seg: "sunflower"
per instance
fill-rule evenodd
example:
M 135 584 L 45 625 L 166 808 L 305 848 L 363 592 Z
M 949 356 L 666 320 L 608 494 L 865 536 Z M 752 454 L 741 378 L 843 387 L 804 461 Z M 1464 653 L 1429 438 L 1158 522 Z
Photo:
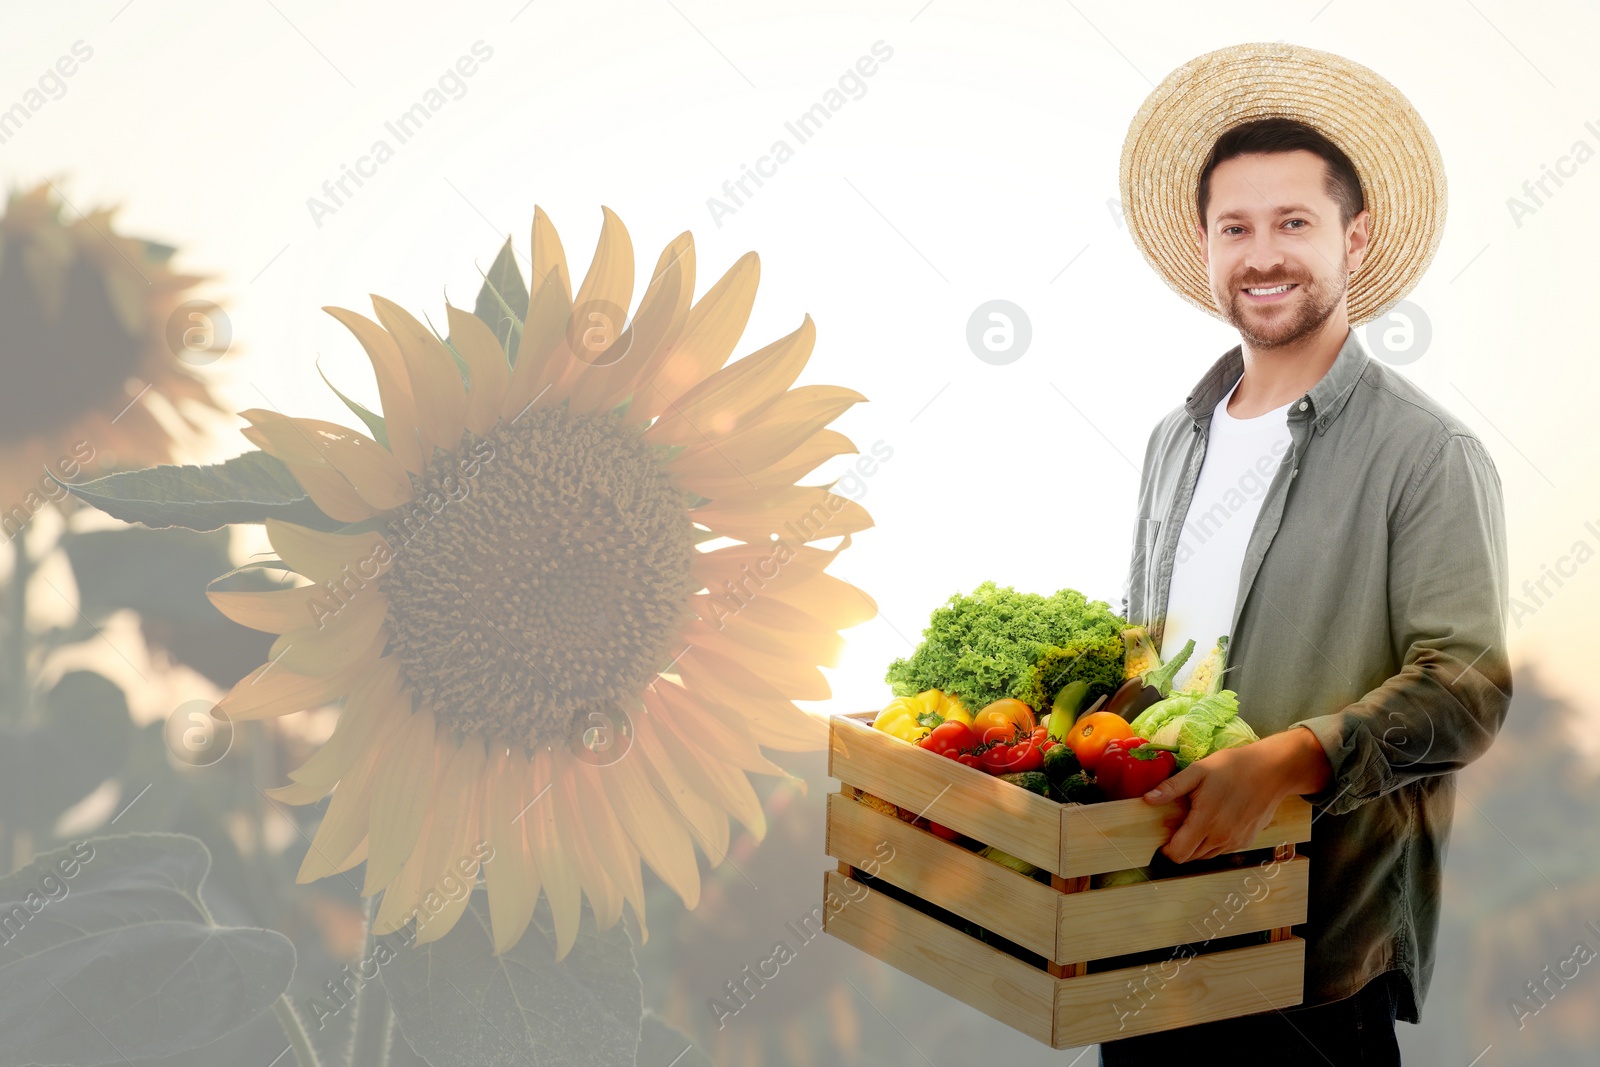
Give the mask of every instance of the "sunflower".
M 60 196 L 48 181 L 28 191 L 10 193 L 0 225 L 0 508 L 4 508 L 7 536 L 63 494 L 46 475 L 72 481 L 83 468 L 149 465 L 171 461 L 179 435 L 204 432 L 225 413 L 193 366 L 220 355 L 214 321 L 201 317 L 198 333 L 184 328 L 177 335 L 188 349 L 179 354 L 167 334 L 186 290 L 206 279 L 172 271 L 168 265 L 174 248 L 118 234 L 112 226 L 113 209 L 102 209 L 64 223 Z
M 449 306 L 445 339 L 391 301 L 373 296 L 376 321 L 340 308 L 325 309 L 356 336 L 374 368 L 383 418 L 357 407 L 373 438 L 332 423 L 249 409 L 246 437 L 285 464 L 341 533 L 267 520 L 266 533 L 283 566 L 311 581 L 287 590 L 209 594 L 229 618 L 278 635 L 268 662 L 238 683 L 219 706 L 232 719 L 257 719 L 343 701 L 332 736 L 271 796 L 296 805 L 332 797 L 296 879 L 303 883 L 366 864 L 363 896 L 384 892 L 372 929 L 389 934 L 416 920 L 418 943 L 441 938 L 462 915 L 469 895 L 441 889 L 484 875 L 496 954 L 520 940 L 542 890 L 551 906 L 559 959 L 573 946 L 585 895 L 602 930 L 617 922 L 625 900 L 645 938 L 642 860 L 691 908 L 700 892 L 696 845 L 716 864 L 727 855 L 730 814 L 759 839 L 766 819 L 746 773 L 784 774 L 761 752 L 820 748 L 826 727 L 792 702 L 830 697 L 818 665 L 834 665 L 845 629 L 877 614 L 872 599 L 824 569 L 871 520 L 861 505 L 795 479 L 855 445 L 826 424 L 864 396 L 824 384 L 791 388 L 813 350 L 813 322 L 729 365 L 755 296 L 759 260 L 747 253 L 693 307 L 694 244 L 686 231 L 663 251 L 630 324 L 620 328 L 635 285 L 632 243 L 620 220 L 606 208 L 595 256 L 575 297 L 558 234 L 538 208 L 532 225 L 532 292 L 496 295 L 503 314 L 483 317 Z M 828 550 L 807 542 L 839 538 Z

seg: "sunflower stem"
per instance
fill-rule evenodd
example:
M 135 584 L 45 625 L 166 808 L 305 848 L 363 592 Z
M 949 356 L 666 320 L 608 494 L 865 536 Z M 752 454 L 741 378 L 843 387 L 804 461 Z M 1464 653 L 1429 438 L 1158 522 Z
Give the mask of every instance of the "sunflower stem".
M 375 975 L 370 981 L 366 981 L 359 987 L 353 1007 L 354 1014 L 349 1060 L 350 1067 L 386 1067 L 390 1045 L 393 1015 L 391 1005 L 381 984 L 381 978 Z M 375 895 L 367 901 L 367 930 L 363 960 L 371 959 L 374 945 L 372 925 L 376 915 L 378 897 Z
M 274 1012 L 285 1034 L 290 1041 L 298 1067 L 320 1067 L 319 1060 L 302 1023 L 294 1009 L 286 992 L 278 998 L 274 1005 Z

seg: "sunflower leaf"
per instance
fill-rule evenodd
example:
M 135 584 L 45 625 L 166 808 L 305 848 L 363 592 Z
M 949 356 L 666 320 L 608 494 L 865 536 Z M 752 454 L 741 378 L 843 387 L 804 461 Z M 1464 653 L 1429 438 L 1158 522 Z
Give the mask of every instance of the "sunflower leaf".
M 487 273 L 475 303 L 474 314 L 494 331 L 510 361 L 514 362 L 517 346 L 528 314 L 529 292 L 516 261 L 511 241 L 508 237 Z
M 541 897 L 526 933 L 515 946 L 498 957 L 493 956 L 486 894 L 479 891 L 450 932 L 430 945 L 409 944 L 401 933 L 378 939 L 394 950 L 394 958 L 379 971 L 401 1033 L 413 1050 L 431 1063 L 463 1067 L 604 1067 L 634 1063 L 641 1036 L 642 990 L 630 939 L 620 923 L 601 933 L 596 930 L 592 911 L 585 905 L 577 941 L 561 961 L 555 960 L 556 938 L 548 899 Z
M 209 1044 L 255 1019 L 287 989 L 296 963 L 293 944 L 280 933 L 262 929 L 216 926 L 201 899 L 200 886 L 210 868 L 210 854 L 201 841 L 185 835 L 141 833 L 88 839 L 36 858 L 31 864 L 0 880 L 0 915 L 6 916 L 6 939 L 0 946 L 0 1031 L 0 1067 L 21 1067 L 26 1064 L 113 1064 L 168 1058 Z
M 274 518 L 324 532 L 338 531 L 343 525 L 319 510 L 282 461 L 256 450 L 210 466 L 170 465 L 114 473 L 91 481 L 74 484 L 57 481 L 66 491 L 116 518 L 154 528 L 180 527 L 203 532 L 234 523 L 258 523 Z

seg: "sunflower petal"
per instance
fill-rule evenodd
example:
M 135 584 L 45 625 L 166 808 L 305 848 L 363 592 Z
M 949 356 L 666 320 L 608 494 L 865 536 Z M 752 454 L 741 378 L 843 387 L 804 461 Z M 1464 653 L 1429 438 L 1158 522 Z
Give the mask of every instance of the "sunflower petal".
M 306 492 L 312 503 L 325 514 L 336 521 L 347 523 L 359 522 L 374 517 L 378 512 L 361 497 L 349 480 L 338 472 L 324 467 L 295 463 L 286 463 L 287 469 Z
M 420 903 L 427 886 L 435 880 L 434 873 L 427 868 L 426 847 L 431 837 L 438 835 L 448 836 L 455 828 L 440 819 L 440 812 L 431 804 L 425 813 L 416 844 L 398 874 L 383 887 L 383 896 L 371 930 L 376 936 L 396 932 L 420 914 Z M 434 754 L 434 773 L 430 784 L 430 796 L 437 797 L 454 750 L 436 748 Z
M 790 659 L 809 665 L 836 666 L 845 641 L 839 633 L 818 623 L 812 626 L 775 629 L 756 624 L 747 611 L 731 610 L 709 620 L 693 620 L 695 631 L 706 630 L 727 640 L 725 646 L 738 656 L 745 648 L 767 658 Z M 775 600 L 757 595 L 746 607 L 766 601 L 784 608 L 790 607 Z M 794 613 L 804 618 L 813 618 L 796 609 Z
M 679 260 L 692 253 L 692 240 L 686 230 L 663 251 L 642 299 L 638 313 L 611 347 L 605 350 L 576 384 L 569 399 L 570 410 L 580 413 L 607 410 L 634 392 L 646 365 L 658 352 L 670 346 L 686 325 L 692 296 L 692 274 L 686 278 Z
M 570 303 L 572 298 L 567 280 L 570 275 L 562 243 L 557 232 L 546 213 L 536 205 L 532 224 L 530 245 L 535 283 L 542 284 L 546 279 L 554 277 L 558 284 L 561 295 Z
M 447 314 L 452 344 L 467 364 L 470 377 L 465 422 L 468 429 L 481 436 L 487 434 L 496 424 L 510 379 L 510 365 L 495 333 L 475 315 L 447 304 Z
M 525 837 L 549 900 L 556 937 L 556 960 L 564 958 L 575 943 L 581 915 L 582 890 L 574 856 L 564 845 L 562 828 L 558 826 L 556 796 L 565 786 L 557 780 L 549 750 L 541 748 L 534 752 L 528 788 L 531 796 L 536 796 L 524 815 Z
M 751 542 L 769 542 L 788 533 L 805 541 L 819 540 L 869 529 L 875 524 L 866 509 L 856 502 L 822 487 L 790 486 L 727 496 L 689 511 L 692 520 L 723 536 Z
M 775 599 L 816 617 L 825 619 L 840 630 L 868 621 L 877 616 L 878 610 L 875 600 L 859 587 L 828 574 L 818 573 L 793 583 L 774 583 L 769 592 Z
M 574 785 L 582 818 L 579 834 L 594 842 L 596 857 L 630 906 L 640 930 L 641 943 L 647 941 L 648 935 L 640 855 L 620 819 L 604 785 L 603 769 L 583 762 L 572 765 Z
M 694 575 L 708 589 L 722 589 L 724 581 L 741 585 L 746 581 L 766 582 L 775 578 L 781 573 L 790 579 L 823 571 L 852 540 L 847 533 L 833 549 L 825 549 L 784 540 L 734 545 L 698 553 L 693 562 Z
M 767 775 L 782 776 L 788 773 L 764 756 L 749 721 L 731 710 L 719 714 L 679 685 L 660 677 L 642 695 L 650 711 L 667 719 L 675 730 L 684 736 L 696 738 L 703 749 L 731 766 Z
M 316 676 L 299 675 L 269 661 L 240 680 L 216 706 L 234 722 L 276 717 L 321 706 L 347 692 L 353 678 L 359 674 L 361 667 L 356 665 L 328 675 Z
M 635 267 L 632 243 L 626 228 L 614 212 L 602 205 L 603 221 L 595 252 L 584 280 L 573 300 L 573 316 L 565 336 L 566 360 L 552 362 L 551 369 L 564 364 L 559 377 L 545 376 L 561 396 L 571 395 L 577 383 L 594 374 L 596 362 L 624 330 L 635 281 Z
M 701 647 L 694 647 L 679 657 L 675 664 L 687 691 L 708 702 L 739 710 L 752 724 L 765 747 L 788 751 L 810 751 L 824 746 L 827 738 L 826 723 L 797 707 L 778 689 L 736 661 Z
M 481 780 L 486 761 L 483 740 L 469 735 L 452 755 L 437 792 L 434 817 L 435 832 L 429 834 L 422 868 L 424 881 L 419 892 L 418 943 L 429 943 L 440 938 L 452 928 L 464 912 L 474 887 L 481 858 L 476 831 L 482 792 Z M 449 832 L 436 832 L 441 826 Z
M 311 781 L 303 782 L 295 781 L 283 786 L 266 788 L 261 791 L 272 800 L 295 806 L 313 804 L 325 797 L 333 789 L 333 783 Z
M 397 343 L 408 372 L 418 413 L 419 425 L 427 442 L 448 451 L 459 447 L 466 414 L 466 390 L 455 362 L 448 351 L 429 329 L 398 304 L 373 294 L 371 300 L 380 322 Z M 424 447 L 424 458 L 431 457 L 431 448 Z
M 353 311 L 328 305 L 323 309 L 351 331 L 362 345 L 373 367 L 378 386 L 390 451 L 405 469 L 415 474 L 422 474 L 426 468 L 425 455 L 418 433 L 418 414 L 411 384 L 402 355 L 394 339 L 376 323 Z
M 432 711 L 426 708 L 414 712 L 399 730 L 390 756 L 379 769 L 372 783 L 372 817 L 369 829 L 370 849 L 363 895 L 371 895 L 397 875 L 415 847 L 431 797 L 431 784 L 434 778 L 437 745 L 435 720 Z
M 558 401 L 559 397 L 545 398 L 548 392 L 546 370 L 552 359 L 567 354 L 560 347 L 573 312 L 563 267 L 555 266 L 542 283 L 536 283 L 530 302 L 527 318 L 519 343 L 509 385 L 500 409 L 500 418 L 514 422 L 531 405 L 548 406 Z
M 641 371 L 629 417 L 640 420 L 654 418 L 668 410 L 672 402 L 725 366 L 748 322 L 759 280 L 759 258 L 753 251 L 743 255 L 691 309 L 684 330 Z M 693 246 L 684 260 L 692 293 Z
M 692 445 L 666 466 L 674 472 L 683 469 L 716 470 L 720 461 L 723 476 L 743 477 L 744 473 L 768 467 L 789 455 L 853 405 L 866 399 L 861 393 L 844 387 L 824 385 L 808 385 L 789 390 L 763 411 L 759 418 L 730 434 Z
M 678 894 L 687 908 L 693 909 L 699 900 L 700 879 L 693 846 L 683 819 L 649 783 L 647 770 L 638 762 L 626 758 L 606 767 L 601 780 L 623 826 L 641 856 L 664 882 Z
M 705 748 L 677 722 L 670 719 L 663 719 L 656 723 L 658 740 L 666 758 L 684 770 L 683 778 L 708 799 L 738 819 L 758 841 L 764 837 L 767 825 L 763 806 L 743 771 L 719 759 Z
M 371 531 L 350 535 L 327 533 L 269 518 L 263 524 L 270 543 L 287 567 L 317 582 L 339 582 L 347 584 L 354 579 L 360 587 L 379 577 L 393 560 L 393 550 L 379 532 Z
M 368 821 L 371 809 L 371 779 L 393 747 L 397 735 L 376 734 L 369 747 L 336 789 L 296 877 L 297 884 L 305 884 L 349 868 L 343 864 L 368 837 Z
M 838 455 L 859 453 L 858 449 L 848 437 L 830 428 L 817 432 L 790 453 L 768 466 L 752 470 L 742 459 L 743 473 L 728 473 L 735 469 L 730 458 L 708 450 L 697 463 L 684 461 L 687 450 L 667 465 L 678 484 L 702 496 L 714 499 L 736 492 L 781 487 L 793 484 L 825 461 Z
M 663 801 L 679 814 L 692 832 L 691 837 L 716 865 L 726 858 L 729 836 L 726 814 L 707 794 L 696 764 L 674 762 L 661 742 L 656 728 L 648 719 L 636 725 L 636 742 L 651 773 L 650 785 Z
M 345 701 L 332 734 L 299 768 L 289 772 L 291 781 L 308 785 L 320 784 L 330 789 L 355 764 L 376 732 L 391 733 L 401 725 L 400 717 L 408 710 L 401 704 L 397 660 L 386 656 L 354 686 Z
M 622 903 L 621 891 L 612 881 L 596 853 L 594 840 L 588 832 L 583 810 L 579 801 L 579 775 L 575 766 L 569 761 L 557 775 L 557 783 L 550 799 L 553 803 L 555 825 L 562 847 L 571 857 L 583 889 L 592 902 L 597 929 L 608 930 L 620 918 Z
M 696 649 L 712 653 L 739 663 L 793 700 L 821 701 L 833 696 L 826 679 L 817 668 L 814 661 L 799 647 L 788 653 L 769 654 L 753 646 L 741 642 L 724 630 L 720 632 L 695 620 L 681 631 L 683 639 Z
M 363 653 L 371 649 L 385 623 L 388 609 L 387 598 L 378 589 L 371 589 L 362 596 L 354 597 L 336 613 L 327 615 L 317 624 L 300 628 L 279 636 L 272 646 L 268 656 L 293 672 L 309 675 L 329 674 L 359 659 L 365 659 Z
M 806 315 L 801 326 L 785 337 L 717 371 L 672 401 L 667 411 L 641 436 L 647 443 L 659 445 L 693 444 L 712 436 L 726 435 L 753 422 L 793 384 L 811 355 L 816 331 L 810 315 Z
M 486 865 L 491 927 L 495 956 L 515 947 L 530 922 L 540 891 L 539 875 L 524 841 L 523 788 L 530 769 L 527 759 L 520 751 L 508 753 L 498 744 L 485 772 L 485 799 L 482 813 L 487 826 L 485 836 L 494 852 L 494 859 Z
M 241 625 L 263 632 L 281 634 L 300 628 L 318 619 L 318 607 L 325 611 L 335 610 L 338 605 L 325 603 L 329 598 L 325 589 L 316 583 L 287 589 L 259 591 L 231 591 L 207 590 L 207 598 L 227 618 Z
M 267 409 L 248 409 L 239 413 L 253 424 L 242 433 L 265 451 L 286 463 L 316 467 L 338 475 L 368 505 L 379 510 L 395 507 L 411 499 L 412 491 L 405 469 L 395 457 L 375 441 L 342 425 L 317 419 L 288 417 Z

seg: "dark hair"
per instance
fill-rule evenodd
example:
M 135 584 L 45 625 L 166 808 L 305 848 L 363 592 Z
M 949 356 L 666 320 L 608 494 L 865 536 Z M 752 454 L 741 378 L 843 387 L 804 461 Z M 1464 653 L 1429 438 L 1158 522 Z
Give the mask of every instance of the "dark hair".
M 1209 198 L 1211 172 L 1222 162 L 1244 154 L 1275 153 L 1306 150 L 1323 159 L 1326 164 L 1325 192 L 1339 205 L 1341 227 L 1347 227 L 1352 219 L 1366 206 L 1358 175 L 1348 156 L 1319 131 L 1296 120 L 1279 117 L 1270 117 L 1240 124 L 1223 133 L 1216 141 L 1200 175 L 1197 193 L 1197 205 L 1201 222 L 1205 224 Z

